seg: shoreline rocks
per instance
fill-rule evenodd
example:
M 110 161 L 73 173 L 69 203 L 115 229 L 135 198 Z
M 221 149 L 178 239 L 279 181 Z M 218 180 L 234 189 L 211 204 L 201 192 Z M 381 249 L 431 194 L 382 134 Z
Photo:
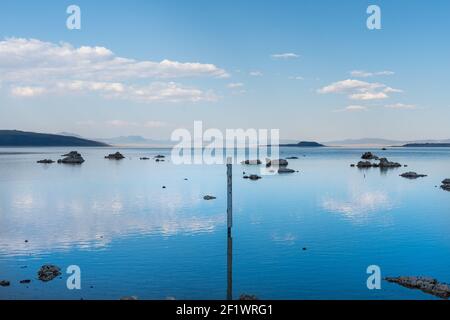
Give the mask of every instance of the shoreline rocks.
M 419 276 L 415 277 L 405 276 L 398 277 L 388 277 L 384 279 L 391 283 L 395 283 L 404 287 L 412 289 L 418 289 L 424 292 L 447 300 L 450 296 L 450 285 L 445 283 L 441 283 L 437 280 L 429 277 L 423 277 Z
M 404 178 L 411 179 L 415 179 L 423 177 L 427 177 L 427 175 L 423 174 L 418 174 L 415 172 L 407 172 L 400 175 L 400 176 Z
M 80 154 L 76 151 L 72 151 L 69 153 L 61 156 L 66 157 L 58 160 L 58 163 L 69 164 L 81 164 L 85 161 Z
M 121 160 L 125 158 L 120 152 L 117 152 L 113 154 L 109 154 L 108 156 L 105 156 L 105 159 L 114 160 Z
M 44 282 L 48 282 L 61 275 L 61 269 L 58 267 L 54 265 L 43 265 L 38 272 L 38 279 Z

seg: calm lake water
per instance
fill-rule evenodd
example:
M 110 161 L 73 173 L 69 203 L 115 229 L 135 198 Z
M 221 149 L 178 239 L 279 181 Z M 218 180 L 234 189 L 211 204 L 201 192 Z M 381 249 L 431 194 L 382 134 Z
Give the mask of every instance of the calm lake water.
M 138 157 L 170 154 L 169 150 L 145 149 L 119 149 L 127 158 L 121 161 L 112 161 L 102 158 L 117 149 L 77 148 L 87 162 L 79 166 L 56 164 L 47 165 L 35 163 L 42 158 L 57 159 L 72 148 L 2 148 L 0 158 L 0 280 L 10 280 L 11 287 L 0 287 L 0 299 L 118 299 L 123 296 L 135 295 L 142 299 L 226 299 L 227 278 L 226 166 L 175 165 L 170 162 L 141 161 Z M 242 172 L 259 173 L 257 167 L 234 166 L 233 291 L 234 299 L 243 293 L 253 294 L 262 299 L 434 299 L 429 295 L 384 282 L 381 290 L 368 290 L 366 286 L 366 268 L 370 265 L 379 265 L 383 276 L 418 275 L 431 276 L 450 283 L 450 193 L 439 189 L 441 180 L 450 177 L 450 149 L 396 149 L 386 150 L 327 148 L 320 149 L 284 148 L 281 157 L 298 156 L 299 160 L 290 160 L 289 167 L 300 172 L 288 175 L 265 176 L 259 181 L 242 180 Z M 79 265 L 82 273 L 82 290 L 69 290 L 65 287 L 68 274 L 45 284 L 37 280 L 37 270 L 45 263 L 56 264 L 64 270 L 70 265 Z M 409 166 L 382 172 L 378 169 L 361 170 L 348 166 L 357 162 L 364 151 L 370 151 Z M 429 175 L 425 178 L 410 181 L 398 176 L 407 170 Z M 216 196 L 217 200 L 205 201 L 202 197 L 208 194 Z M 32 279 L 31 284 L 18 284 L 22 279 Z

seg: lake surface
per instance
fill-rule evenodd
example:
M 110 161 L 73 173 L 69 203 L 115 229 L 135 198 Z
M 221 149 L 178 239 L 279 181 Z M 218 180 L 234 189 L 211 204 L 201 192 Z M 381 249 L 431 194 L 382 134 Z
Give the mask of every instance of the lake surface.
M 139 157 L 161 154 L 169 155 L 171 150 L 145 149 L 119 149 L 127 158 L 121 161 L 106 160 L 103 156 L 117 149 L 77 148 L 87 162 L 79 166 L 56 164 L 36 164 L 37 160 L 46 158 L 57 159 L 72 148 L 0 148 L 0 280 L 10 280 L 11 287 L 0 287 L 0 299 L 118 299 L 123 296 L 137 296 L 141 299 L 226 299 L 227 278 L 226 167 L 222 165 L 175 165 L 170 162 L 141 161 Z M 259 181 L 242 180 L 242 172 L 259 173 L 258 167 L 233 166 L 233 202 L 234 206 L 233 247 L 233 299 L 244 293 L 253 294 L 262 299 L 435 299 L 431 296 L 382 281 L 382 290 L 367 290 L 368 265 L 380 265 L 382 276 L 423 275 L 434 277 L 444 282 L 450 283 L 450 193 L 439 188 L 441 180 L 450 177 L 450 149 L 393 149 L 382 151 L 378 149 L 310 148 L 282 148 L 281 157 L 298 156 L 299 160 L 290 160 L 289 167 L 300 172 L 288 175 L 263 176 Z M 378 169 L 360 170 L 349 165 L 358 162 L 363 151 L 370 151 L 409 166 L 383 172 Z M 46 262 L 60 266 L 63 276 L 45 284 L 37 280 L 36 271 Z M 81 269 L 82 290 L 67 290 L 65 269 L 70 265 L 78 265 Z M 398 176 L 407 170 L 429 175 L 425 178 L 410 181 Z M 215 195 L 217 200 L 205 201 L 203 195 Z M 18 284 L 22 279 L 32 279 L 31 284 Z

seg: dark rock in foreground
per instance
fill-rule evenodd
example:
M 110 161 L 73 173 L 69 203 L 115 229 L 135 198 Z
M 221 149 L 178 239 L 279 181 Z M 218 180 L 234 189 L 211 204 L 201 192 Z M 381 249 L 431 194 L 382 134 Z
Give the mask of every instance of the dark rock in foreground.
M 379 159 L 378 156 L 375 155 L 370 152 L 365 152 L 361 157 L 361 159 L 368 160 L 377 160 Z
M 291 173 L 295 173 L 295 170 L 284 167 L 282 167 L 278 169 L 278 174 L 284 174 Z
M 260 165 L 262 162 L 258 159 L 254 160 L 246 160 L 241 162 L 241 164 L 246 165 Z
M 258 300 L 258 299 L 255 295 L 245 294 L 241 294 L 239 298 L 239 300 L 248 301 L 254 300 Z
M 58 267 L 54 265 L 43 265 L 38 272 L 38 279 L 44 282 L 48 282 L 61 275 L 61 269 Z
M 0 282 L 0 286 L 5 287 L 10 286 L 10 282 L 6 280 L 1 280 Z
M 398 284 L 405 287 L 413 289 L 418 289 L 424 292 L 441 298 L 448 299 L 450 296 L 450 287 L 448 284 L 442 283 L 435 279 L 427 277 L 414 277 L 403 276 L 399 277 L 388 277 L 384 279 L 389 282 Z
M 80 154 L 76 151 L 72 151 L 69 153 L 62 156 L 66 158 L 60 159 L 59 158 L 58 163 L 69 164 L 81 164 L 85 161 Z
M 202 198 L 205 200 L 212 200 L 216 199 L 216 197 L 208 195 L 207 195 Z
M 399 176 L 409 179 L 415 179 L 423 177 L 427 177 L 427 175 L 422 174 L 418 174 L 415 172 L 407 172 L 402 174 Z
M 116 160 L 121 160 L 125 158 L 120 152 L 117 152 L 113 154 L 109 154 L 108 156 L 105 156 L 105 159 Z
M 45 159 L 37 161 L 37 163 L 46 164 L 51 164 L 55 162 L 56 161 L 54 161 L 50 159 Z

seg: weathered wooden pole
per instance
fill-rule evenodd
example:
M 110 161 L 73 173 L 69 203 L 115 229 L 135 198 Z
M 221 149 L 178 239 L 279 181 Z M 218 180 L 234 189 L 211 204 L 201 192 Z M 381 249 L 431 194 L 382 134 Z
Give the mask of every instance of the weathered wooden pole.
M 232 159 L 227 157 L 227 300 L 232 300 L 232 232 L 231 234 L 232 228 Z
M 231 234 L 231 230 L 233 221 L 232 212 L 232 160 L 230 156 L 228 159 L 227 157 L 227 221 L 228 233 Z

